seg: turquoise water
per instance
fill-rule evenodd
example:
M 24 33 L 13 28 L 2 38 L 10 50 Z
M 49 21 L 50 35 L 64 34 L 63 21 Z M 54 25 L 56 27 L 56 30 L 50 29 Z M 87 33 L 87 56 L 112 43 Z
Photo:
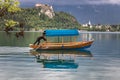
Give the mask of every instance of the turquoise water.
M 30 42 L 31 43 L 34 42 L 35 38 L 40 34 L 38 33 L 31 33 L 29 32 L 25 33 L 26 38 L 22 38 L 18 39 L 13 36 L 9 37 L 7 37 L 5 33 L 1 32 L 0 35 L 0 79 L 3 80 L 54 80 L 52 79 L 57 80 L 119 80 L 120 76 L 120 34 L 118 33 L 81 33 L 79 39 L 76 40 L 87 39 L 88 39 L 92 36 L 94 39 L 95 40 L 92 46 L 86 51 L 67 51 L 69 50 L 61 51 L 47 51 L 39 52 L 41 51 L 35 52 L 31 52 L 31 50 L 28 46 Z M 34 55 L 39 55 L 37 54 L 41 54 L 40 60 L 39 58 Z M 43 57 L 46 56 L 48 57 Z

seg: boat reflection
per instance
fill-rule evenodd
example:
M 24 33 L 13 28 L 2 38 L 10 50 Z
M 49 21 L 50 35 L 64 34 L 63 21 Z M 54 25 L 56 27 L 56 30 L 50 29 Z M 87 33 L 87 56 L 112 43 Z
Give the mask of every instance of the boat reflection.
M 77 50 L 30 50 L 30 53 L 36 57 L 36 61 L 39 63 L 42 63 L 44 68 L 60 69 L 74 69 L 78 68 L 78 65 L 75 61 L 77 56 L 78 57 L 92 57 L 92 55 L 90 51 L 82 50 L 83 51 Z

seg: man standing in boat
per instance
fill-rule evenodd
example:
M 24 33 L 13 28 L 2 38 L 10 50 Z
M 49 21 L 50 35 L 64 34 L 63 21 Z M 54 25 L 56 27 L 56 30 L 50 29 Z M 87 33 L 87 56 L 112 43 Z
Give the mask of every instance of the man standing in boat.
M 36 42 L 38 46 L 39 45 L 41 40 L 44 39 L 42 40 L 47 41 L 46 37 L 45 39 L 45 33 L 46 35 L 45 30 L 42 34 L 42 36 L 39 36 L 34 43 L 35 46 Z

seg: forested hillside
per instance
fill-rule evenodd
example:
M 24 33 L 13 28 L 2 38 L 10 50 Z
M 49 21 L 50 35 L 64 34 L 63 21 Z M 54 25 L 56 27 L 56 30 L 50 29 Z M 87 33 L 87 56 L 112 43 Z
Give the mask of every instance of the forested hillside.
M 5 25 L 4 22 L 7 17 L 8 16 L 12 18 L 12 19 L 17 21 L 21 23 L 21 25 L 24 25 L 24 29 L 27 31 L 33 30 L 37 30 L 52 29 L 71 29 L 75 28 L 79 29 L 80 27 L 80 25 L 77 21 L 75 17 L 67 13 L 63 12 L 55 12 L 55 16 L 52 18 L 50 18 L 44 14 L 41 14 L 39 17 L 39 10 L 35 8 L 27 8 L 25 9 L 26 8 L 22 9 L 20 12 L 15 13 L 9 16 L 10 15 L 8 15 L 4 16 L 5 17 L 0 18 L 0 25 L 1 23 L 0 28 L 0 30 L 3 30 Z M 14 28 L 15 32 L 17 30 L 19 30 L 17 26 L 19 26 L 20 25 L 16 25 L 16 27 Z

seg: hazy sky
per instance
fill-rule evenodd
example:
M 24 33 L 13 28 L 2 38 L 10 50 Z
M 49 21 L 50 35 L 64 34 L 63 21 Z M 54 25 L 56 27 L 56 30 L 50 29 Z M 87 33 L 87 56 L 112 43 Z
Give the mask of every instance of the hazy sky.
M 120 10 L 120 0 L 19 0 L 20 2 L 20 6 L 23 7 L 34 7 L 36 3 L 39 3 L 51 5 L 54 7 L 54 10 L 59 11 L 64 11 L 71 14 L 76 17 L 79 22 L 81 23 L 85 23 L 89 21 L 89 19 L 92 23 L 96 24 L 100 23 L 98 24 L 119 24 L 120 22 L 120 14 L 119 16 Z M 66 6 L 69 5 L 71 6 Z M 63 8 L 62 6 L 63 4 Z
M 30 4 L 39 3 L 44 3 L 49 4 L 62 5 L 77 5 L 84 4 L 82 5 L 86 4 L 90 4 L 93 5 L 91 4 L 96 5 L 108 4 L 115 5 L 120 5 L 120 0 L 18 0 L 22 3 L 32 3 Z

